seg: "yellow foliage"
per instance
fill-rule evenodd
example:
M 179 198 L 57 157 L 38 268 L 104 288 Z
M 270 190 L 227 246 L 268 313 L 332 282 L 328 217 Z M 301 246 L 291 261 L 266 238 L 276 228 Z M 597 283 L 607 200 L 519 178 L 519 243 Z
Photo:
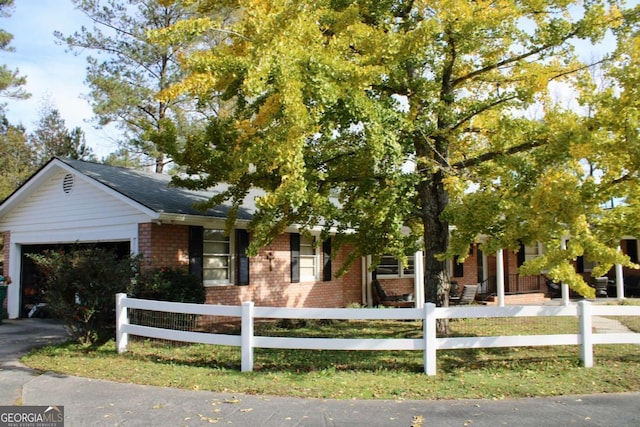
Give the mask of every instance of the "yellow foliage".
M 640 103 L 636 88 L 640 79 L 640 43 L 629 36 L 623 50 L 627 62 L 618 88 L 600 96 L 593 93 L 597 85 L 571 77 L 584 66 L 578 62 L 568 41 L 577 38 L 599 40 L 609 28 L 620 25 L 621 9 L 595 0 L 582 10 L 576 1 L 451 0 L 406 2 L 413 9 L 402 14 L 396 2 L 319 2 L 284 0 L 242 0 L 228 3 L 234 17 L 223 23 L 205 14 L 154 35 L 154 41 L 182 41 L 193 46 L 181 63 L 188 77 L 160 94 L 165 101 L 187 92 L 217 108 L 222 93 L 234 123 L 232 144 L 215 149 L 230 150 L 215 155 L 258 164 L 258 171 L 250 176 L 213 171 L 214 176 L 268 189 L 258 203 L 264 216 L 254 226 L 258 236 L 274 235 L 264 230 L 284 228 L 287 221 L 311 222 L 324 214 L 329 224 L 347 224 L 361 233 L 348 236 L 361 245 L 356 249 L 378 253 L 385 249 L 398 249 L 401 226 L 424 220 L 416 230 L 448 230 L 449 224 L 457 226 L 455 248 L 439 248 L 439 253 L 460 253 L 481 234 L 489 236 L 489 248 L 517 246 L 518 242 L 539 240 L 559 248 L 561 238 L 569 236 L 575 242 L 565 251 L 552 251 L 528 268 L 548 268 L 553 276 L 566 281 L 578 292 L 590 294 L 582 279 L 569 270 L 572 260 L 583 253 L 611 261 L 614 256 L 604 248 L 620 225 L 603 222 L 602 203 L 611 195 L 622 195 L 630 202 L 640 203 L 637 177 L 626 172 L 640 169 L 637 153 Z M 569 113 L 548 96 L 550 81 L 561 81 L 587 93 L 583 98 L 596 105 L 597 116 L 591 121 L 579 113 Z M 602 173 L 597 177 L 587 177 L 586 160 Z M 446 242 L 446 237 L 434 236 L 434 241 Z M 418 167 L 407 169 L 408 159 Z M 606 225 L 607 233 L 595 226 Z M 341 201 L 338 207 L 329 196 Z M 202 5 L 219 4 L 203 0 Z
M 269 96 L 265 102 L 260 108 L 257 114 L 253 120 L 253 126 L 259 129 L 263 127 L 273 120 L 273 119 L 281 110 L 280 95 L 276 93 Z

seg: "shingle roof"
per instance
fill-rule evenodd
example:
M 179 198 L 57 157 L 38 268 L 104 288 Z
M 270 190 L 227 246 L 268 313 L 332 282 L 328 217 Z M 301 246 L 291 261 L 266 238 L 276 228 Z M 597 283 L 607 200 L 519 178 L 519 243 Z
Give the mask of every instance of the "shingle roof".
M 108 165 L 71 159 L 58 159 L 80 173 L 95 180 L 119 193 L 156 212 L 160 213 L 205 216 L 219 218 L 226 218 L 230 208 L 230 204 L 220 205 L 205 212 L 197 210 L 192 206 L 196 203 L 205 201 L 229 187 L 223 183 L 211 190 L 205 191 L 196 191 L 170 186 L 171 177 L 167 175 L 140 171 Z M 251 220 L 255 211 L 255 198 L 262 193 L 254 189 L 245 199 L 245 203 L 238 213 L 238 219 L 245 220 Z

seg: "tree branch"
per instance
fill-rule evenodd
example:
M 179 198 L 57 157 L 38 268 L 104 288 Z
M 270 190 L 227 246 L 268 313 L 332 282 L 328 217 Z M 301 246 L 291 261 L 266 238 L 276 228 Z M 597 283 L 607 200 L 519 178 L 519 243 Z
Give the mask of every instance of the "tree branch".
M 451 130 L 456 130 L 475 116 L 483 112 L 491 109 L 505 102 L 507 102 L 517 98 L 518 96 L 515 94 L 504 98 L 499 98 L 477 110 L 474 110 L 468 113 L 468 114 L 458 121 L 458 123 L 451 127 Z
M 480 165 L 485 162 L 493 160 L 501 156 L 514 154 L 527 151 L 544 145 L 548 142 L 546 139 L 537 140 L 528 142 L 518 145 L 510 147 L 504 150 L 498 151 L 488 152 L 467 160 L 465 160 L 452 164 L 451 167 L 455 169 L 464 169 Z
M 479 69 L 473 71 L 463 76 L 458 77 L 451 82 L 454 87 L 463 82 L 488 72 L 505 66 L 528 58 L 548 49 L 558 46 L 561 43 L 548 43 L 517 56 L 511 57 Z M 565 42 L 578 34 L 579 29 L 577 26 L 574 30 L 566 34 L 560 41 Z

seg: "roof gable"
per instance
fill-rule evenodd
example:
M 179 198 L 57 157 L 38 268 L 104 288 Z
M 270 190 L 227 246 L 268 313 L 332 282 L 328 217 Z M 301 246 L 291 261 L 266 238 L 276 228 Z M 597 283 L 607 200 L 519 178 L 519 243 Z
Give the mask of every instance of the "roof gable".
M 163 214 L 207 217 L 223 219 L 227 217 L 231 205 L 220 205 L 205 212 L 196 210 L 193 205 L 198 202 L 203 202 L 227 189 L 227 185 L 221 185 L 210 191 L 194 191 L 171 186 L 171 177 L 167 175 L 138 171 L 120 167 L 77 160 L 54 158 L 36 173 L 0 205 L 0 217 L 26 198 L 61 169 L 78 174 L 86 181 L 144 212 L 151 217 L 157 217 Z M 255 211 L 255 198 L 260 194 L 255 191 L 246 198 L 246 204 L 238 211 L 238 220 L 251 220 Z

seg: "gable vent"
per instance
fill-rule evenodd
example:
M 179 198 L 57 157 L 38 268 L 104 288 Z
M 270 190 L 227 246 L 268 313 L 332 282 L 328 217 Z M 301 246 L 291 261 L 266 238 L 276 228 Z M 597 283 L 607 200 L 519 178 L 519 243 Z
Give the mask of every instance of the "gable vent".
M 73 190 L 74 182 L 74 178 L 73 174 L 66 174 L 63 179 L 62 184 L 63 193 L 68 194 Z

